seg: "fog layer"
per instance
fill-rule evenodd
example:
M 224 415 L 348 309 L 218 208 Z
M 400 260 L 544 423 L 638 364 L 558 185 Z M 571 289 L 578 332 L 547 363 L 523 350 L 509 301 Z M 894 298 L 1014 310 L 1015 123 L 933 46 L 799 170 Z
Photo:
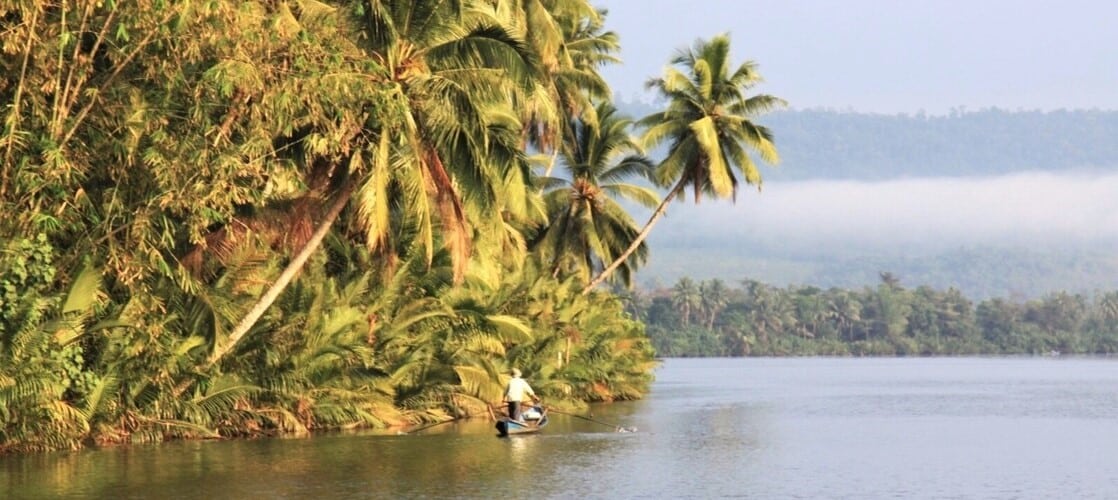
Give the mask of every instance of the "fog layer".
M 988 178 L 949 178 L 896 180 L 877 182 L 825 181 L 766 183 L 761 193 L 748 188 L 740 193 L 736 205 L 726 201 L 704 201 L 699 205 L 676 203 L 652 234 L 653 247 L 733 245 L 761 246 L 796 253 L 809 251 L 818 255 L 832 252 L 936 252 L 949 248 L 972 247 L 1015 247 L 1064 249 L 1118 247 L 1118 174 L 1062 174 L 1038 172 Z

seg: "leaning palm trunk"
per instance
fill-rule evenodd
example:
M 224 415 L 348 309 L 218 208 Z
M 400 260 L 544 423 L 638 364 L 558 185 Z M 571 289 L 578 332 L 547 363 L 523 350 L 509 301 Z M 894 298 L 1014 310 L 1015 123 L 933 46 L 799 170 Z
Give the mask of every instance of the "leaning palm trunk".
M 327 212 L 325 218 L 310 239 L 292 260 L 273 284 L 246 315 L 236 326 L 223 345 L 216 345 L 204 368 L 212 366 L 231 350 L 265 312 L 300 271 L 307 260 L 318 248 L 335 221 L 348 202 L 353 190 L 353 183 L 349 182 L 337 196 Z
M 559 147 L 555 147 L 550 159 L 549 163 L 544 173 L 544 177 L 550 177 L 556 163 L 559 152 Z M 540 193 L 543 189 L 541 186 Z
M 323 221 L 300 251 L 291 261 L 272 285 L 234 328 L 225 342 L 220 344 L 215 339 L 215 347 L 209 358 L 199 367 L 201 372 L 208 369 L 223 358 L 255 324 L 263 314 L 274 302 L 299 272 L 311 255 L 315 252 L 350 199 L 354 188 L 353 182 L 348 182 L 329 208 Z M 174 394 L 180 395 L 193 384 L 193 379 L 187 379 L 175 387 Z
M 652 228 L 662 216 L 666 214 L 667 208 L 671 202 L 682 190 L 684 186 L 684 181 L 682 178 L 665 197 L 661 202 L 641 231 L 626 250 L 592 280 L 581 292 L 583 295 L 587 294 L 594 288 L 610 276 L 610 274 L 614 271 L 632 255 L 650 233 Z

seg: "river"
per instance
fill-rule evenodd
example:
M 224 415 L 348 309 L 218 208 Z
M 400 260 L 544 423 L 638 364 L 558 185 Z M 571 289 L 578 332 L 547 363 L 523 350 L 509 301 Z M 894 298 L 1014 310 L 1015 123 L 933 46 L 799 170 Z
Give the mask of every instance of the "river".
M 442 425 L 413 435 L 359 434 L 320 435 L 313 438 L 186 442 L 73 452 L 0 457 L 0 490 L 2 498 L 314 498 L 775 498 L 900 498 L 985 499 L 1118 498 L 1118 360 L 1083 358 L 780 358 L 776 359 L 668 359 L 660 366 L 651 394 L 644 401 L 594 406 L 592 419 L 611 425 L 555 414 L 543 434 L 497 438 L 489 421 Z M 616 432 L 616 426 L 636 428 L 634 432 Z

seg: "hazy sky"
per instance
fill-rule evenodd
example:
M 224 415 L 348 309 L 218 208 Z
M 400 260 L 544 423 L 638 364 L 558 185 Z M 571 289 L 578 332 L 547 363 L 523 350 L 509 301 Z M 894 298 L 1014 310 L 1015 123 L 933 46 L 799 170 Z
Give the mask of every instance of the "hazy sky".
M 660 73 L 675 50 L 717 33 L 730 32 L 735 65 L 748 58 L 757 62 L 766 81 L 759 90 L 787 99 L 794 108 L 827 108 L 885 113 L 925 111 L 938 114 L 960 107 L 972 109 L 994 106 L 1009 109 L 1118 109 L 1118 2 L 1098 0 L 595 0 L 596 5 L 609 9 L 608 27 L 621 35 L 623 65 L 603 71 L 615 90 L 627 98 L 643 92 L 643 81 Z

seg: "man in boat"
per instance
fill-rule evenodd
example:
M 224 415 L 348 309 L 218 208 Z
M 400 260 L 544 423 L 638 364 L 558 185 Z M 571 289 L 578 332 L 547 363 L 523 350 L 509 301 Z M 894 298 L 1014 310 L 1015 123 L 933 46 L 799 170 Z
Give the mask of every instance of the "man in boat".
M 509 419 L 521 421 L 521 402 L 530 397 L 532 401 L 538 401 L 538 398 L 528 383 L 521 376 L 521 370 L 514 368 L 511 372 L 512 377 L 509 381 L 503 397 L 503 401 L 507 402 Z

